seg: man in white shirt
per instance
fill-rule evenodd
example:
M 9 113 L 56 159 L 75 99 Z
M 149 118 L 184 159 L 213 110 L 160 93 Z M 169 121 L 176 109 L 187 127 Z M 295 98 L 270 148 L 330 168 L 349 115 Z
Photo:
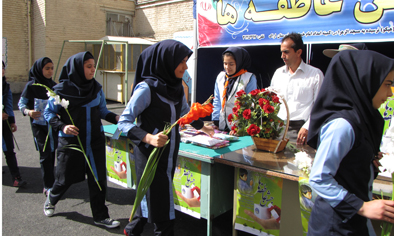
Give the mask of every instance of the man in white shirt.
M 290 119 L 290 123 L 288 135 L 291 140 L 296 140 L 298 144 L 306 144 L 308 132 L 310 113 L 322 84 L 324 76 L 320 69 L 311 66 L 304 63 L 301 57 L 304 45 L 300 34 L 296 33 L 291 33 L 282 39 L 281 46 L 281 57 L 286 64 L 276 70 L 271 81 L 271 86 L 277 90 L 279 94 L 283 95 L 286 100 L 289 109 Z M 284 120 L 287 120 L 286 109 L 283 103 L 278 116 Z

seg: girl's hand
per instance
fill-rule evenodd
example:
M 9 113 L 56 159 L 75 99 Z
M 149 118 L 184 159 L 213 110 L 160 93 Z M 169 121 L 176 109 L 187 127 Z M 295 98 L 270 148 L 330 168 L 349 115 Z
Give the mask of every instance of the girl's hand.
M 215 134 L 214 128 L 211 126 L 205 126 L 205 125 L 201 128 L 201 132 L 202 131 L 211 137 Z
M 28 113 L 30 117 L 36 120 L 38 120 L 41 115 L 41 112 L 32 110 L 31 111 L 30 109 Z
M 143 139 L 142 141 L 156 147 L 163 147 L 167 141 L 168 140 L 168 136 L 163 134 L 163 132 L 161 132 L 154 135 L 148 133 Z
M 65 134 L 77 136 L 80 133 L 78 132 L 79 130 L 76 126 L 72 125 L 66 125 L 63 129 L 63 131 Z
M 10 123 L 11 130 L 12 132 L 16 132 L 17 131 L 17 127 L 15 123 L 11 124 Z
M 379 167 L 381 166 L 380 161 L 380 160 L 383 156 L 383 152 L 379 152 L 377 156 L 375 156 L 374 160 L 373 158 L 374 171 L 376 172 L 380 172 Z
M 229 132 L 229 135 L 236 136 L 238 136 L 237 132 L 232 130 Z
M 386 221 L 390 223 L 394 223 L 394 201 L 390 200 L 371 200 L 373 201 L 365 202 L 358 212 L 358 214 L 370 219 Z
M 3 112 L 2 115 L 2 120 L 7 120 L 9 116 L 8 114 Z

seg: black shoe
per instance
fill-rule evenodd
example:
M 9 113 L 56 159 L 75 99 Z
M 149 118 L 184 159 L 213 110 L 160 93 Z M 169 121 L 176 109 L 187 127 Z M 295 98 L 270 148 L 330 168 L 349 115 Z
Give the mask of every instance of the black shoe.
M 22 177 L 16 177 L 14 180 L 13 186 L 15 187 L 19 187 L 23 186 L 27 184 L 28 183 L 20 178 Z
M 110 218 L 106 218 L 106 219 L 99 221 L 94 221 L 95 224 L 98 225 L 104 226 L 108 228 L 114 228 L 119 226 L 120 224 L 120 222 L 112 219 Z

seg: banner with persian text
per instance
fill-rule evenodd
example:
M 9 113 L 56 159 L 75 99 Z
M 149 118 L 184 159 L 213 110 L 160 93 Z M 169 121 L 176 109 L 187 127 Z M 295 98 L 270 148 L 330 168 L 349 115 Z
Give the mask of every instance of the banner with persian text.
M 323 43 L 364 42 L 394 41 L 394 0 L 388 0 L 264 0 L 198 0 L 197 5 L 199 47 L 242 45 L 280 44 L 280 39 L 290 32 L 297 32 L 303 35 L 304 43 Z

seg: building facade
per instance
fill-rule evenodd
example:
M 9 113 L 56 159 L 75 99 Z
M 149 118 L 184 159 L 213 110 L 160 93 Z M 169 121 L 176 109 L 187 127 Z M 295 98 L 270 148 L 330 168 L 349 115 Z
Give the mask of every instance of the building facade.
M 21 93 L 28 79 L 28 71 L 36 59 L 46 56 L 53 60 L 56 73 L 55 82 L 61 69 L 68 57 L 78 52 L 92 49 L 82 43 L 68 43 L 62 44 L 66 40 L 98 40 L 107 35 L 133 37 L 151 38 L 157 41 L 172 38 L 175 32 L 193 30 L 193 0 L 185 0 L 165 1 L 161 0 L 138 2 L 138 4 L 133 0 L 69 0 L 65 1 L 53 0 L 2 0 L 3 19 L 3 29 L 2 33 L 3 43 L 3 59 L 6 63 L 6 74 L 7 80 L 11 85 L 12 92 Z M 62 55 L 59 60 L 61 51 Z

